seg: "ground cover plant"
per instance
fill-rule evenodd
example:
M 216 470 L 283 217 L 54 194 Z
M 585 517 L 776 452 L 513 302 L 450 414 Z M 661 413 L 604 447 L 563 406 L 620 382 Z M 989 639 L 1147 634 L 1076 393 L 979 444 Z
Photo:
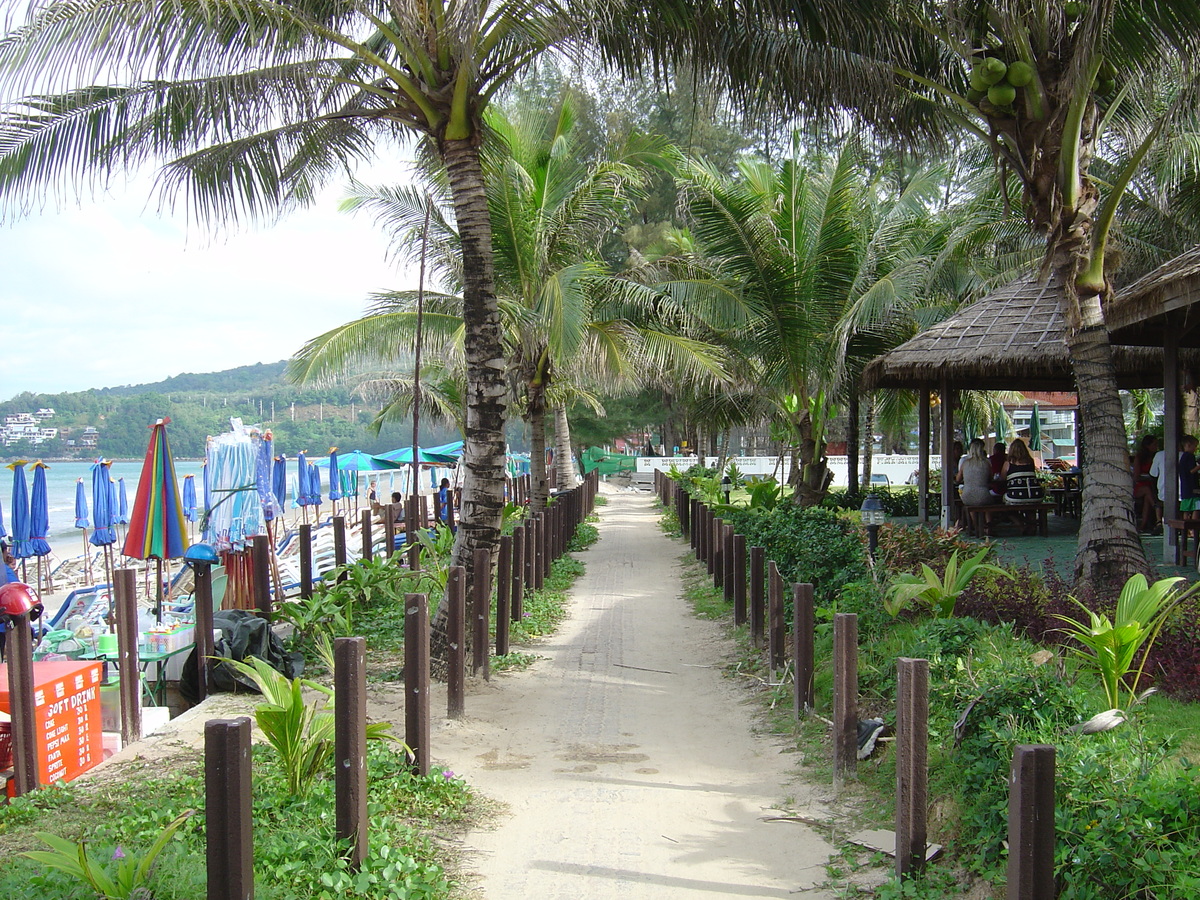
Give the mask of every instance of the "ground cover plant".
M 1057 746 L 1056 862 L 1059 896 L 1074 898 L 1184 898 L 1200 892 L 1200 780 L 1191 762 L 1200 752 L 1200 708 L 1167 696 L 1170 660 L 1185 642 L 1195 647 L 1195 597 L 1170 593 L 1172 586 L 1132 581 L 1125 613 L 1085 592 L 1073 600 L 1058 576 L 1027 566 L 982 569 L 958 598 L 951 616 L 937 617 L 922 607 L 907 609 L 896 620 L 882 612 L 892 578 L 929 569 L 943 580 L 949 560 L 980 552 L 980 544 L 963 541 L 956 533 L 888 525 L 881 531 L 877 564 L 852 581 L 837 580 L 828 605 L 818 607 L 816 714 L 793 723 L 790 714 L 790 684 L 770 685 L 760 649 L 752 647 L 744 628 L 735 630 L 739 655 L 731 667 L 743 683 L 756 685 L 772 724 L 794 736 L 812 778 L 831 778 L 831 741 L 827 724 L 832 696 L 832 613 L 859 613 L 859 718 L 877 715 L 894 724 L 897 657 L 918 657 L 930 660 L 930 755 L 931 839 L 947 845 L 947 856 L 918 879 L 903 886 L 890 880 L 871 891 L 877 897 L 1002 896 L 1006 861 L 1008 777 L 1014 747 L 1021 743 L 1049 743 Z M 885 743 L 869 761 L 860 762 L 858 787 L 851 789 L 844 812 L 858 824 L 892 828 L 896 760 Z M 1122 663 L 1115 675 L 1103 668 L 1085 642 L 1074 641 L 1093 662 L 1067 651 L 1073 629 L 1061 617 L 1074 617 L 1087 634 L 1104 642 L 1116 632 L 1149 649 L 1140 686 L 1135 680 L 1142 657 L 1114 651 Z M 686 595 L 701 616 L 718 618 L 732 613 L 699 565 L 685 566 Z M 856 866 L 890 866 L 890 861 L 847 849 L 830 867 L 845 896 L 857 891 L 843 880 Z M 844 572 L 847 568 L 801 558 L 825 552 L 820 544 L 792 546 L 797 571 Z M 1097 713 L 1121 706 L 1126 717 L 1111 730 L 1088 734 Z M 1161 693 L 1135 700 L 1149 679 Z M 1137 598 L 1158 600 L 1134 614 Z
M 450 896 L 452 880 L 437 860 L 441 854 L 434 835 L 460 828 L 480 813 L 468 785 L 447 771 L 415 776 L 404 753 L 373 742 L 368 751 L 370 851 L 362 871 L 351 872 L 334 837 L 332 766 L 314 781 L 306 796 L 297 798 L 288 788 L 287 774 L 276 750 L 264 744 L 253 747 L 255 895 L 266 900 L 331 900 L 336 897 L 388 900 L 431 900 Z M 91 854 L 115 872 L 123 856 L 130 859 L 146 851 L 180 813 L 197 809 L 169 839 L 146 883 L 154 900 L 192 900 L 205 894 L 204 784 L 198 756 L 172 757 L 168 765 L 132 763 L 116 777 L 37 791 L 0 808 L 0 845 L 7 859 L 0 876 L 0 897 L 36 895 L 44 900 L 90 900 L 97 894 L 80 881 L 18 854 L 43 849 L 35 834 L 50 831 L 65 841 L 83 841 Z

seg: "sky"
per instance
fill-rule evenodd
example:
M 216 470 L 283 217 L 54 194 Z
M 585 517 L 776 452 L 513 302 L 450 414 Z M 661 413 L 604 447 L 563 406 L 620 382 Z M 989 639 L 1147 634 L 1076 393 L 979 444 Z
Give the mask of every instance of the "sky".
M 345 184 L 332 183 L 311 208 L 292 213 L 275 224 L 248 225 L 219 234 L 160 210 L 152 191 L 152 171 L 99 196 L 71 200 L 0 224 L 0 401 L 24 391 L 49 393 L 153 382 L 186 372 L 207 372 L 288 358 L 310 338 L 362 314 L 372 291 L 414 287 L 417 278 L 389 260 L 387 238 L 369 215 L 338 212 Z M 399 155 L 355 174 L 368 184 L 386 183 L 407 169 Z

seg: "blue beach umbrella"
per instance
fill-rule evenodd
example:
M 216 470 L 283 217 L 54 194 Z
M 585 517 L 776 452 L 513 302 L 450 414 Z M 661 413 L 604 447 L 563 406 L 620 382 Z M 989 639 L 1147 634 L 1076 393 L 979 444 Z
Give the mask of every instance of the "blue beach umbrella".
M 287 469 L 285 456 L 281 454 L 273 459 L 272 482 L 273 492 L 280 505 L 281 513 L 288 494 L 287 485 Z
M 12 529 L 11 553 L 16 559 L 25 559 L 32 555 L 30 548 L 31 524 L 28 490 L 24 470 L 27 460 L 18 460 L 7 467 L 13 471 L 12 500 L 10 510 Z
M 274 488 L 272 441 L 269 437 L 258 441 L 255 459 L 255 486 L 262 508 L 264 521 L 269 522 L 281 514 L 283 510 L 282 504 L 275 495 Z
M 185 476 L 182 488 L 182 496 L 183 512 L 185 519 L 189 522 L 194 522 L 197 514 L 197 499 L 194 476 L 189 474 Z
M 85 487 L 82 478 L 77 479 L 75 503 L 75 528 L 86 529 L 90 528 L 89 515 Z
M 335 503 L 342 498 L 341 483 L 341 478 L 338 460 L 337 448 L 335 447 L 330 449 L 329 462 L 329 472 L 328 476 L 329 488 L 329 499 Z
M 115 543 L 116 536 L 113 530 L 114 518 L 112 511 L 108 465 L 106 461 L 100 460 L 92 466 L 92 505 L 94 529 L 89 543 L 102 547 Z
M 118 508 L 117 522 L 124 525 L 129 523 L 129 506 L 127 497 L 125 479 L 122 477 L 117 480 L 118 490 Z
M 308 467 L 305 452 L 301 451 L 297 457 L 297 502 L 300 507 L 306 507 L 310 505 L 310 495 Z
M 8 536 L 8 533 L 4 525 L 3 510 L 2 504 L 0 504 L 0 538 L 4 538 Z
M 356 450 L 348 453 L 339 453 L 337 459 L 339 470 L 343 471 L 382 471 L 402 468 L 403 464 L 368 454 L 360 450 Z M 320 461 L 317 465 L 327 465 L 327 461 Z
M 47 485 L 45 471 L 48 467 L 39 460 L 34 466 L 33 480 L 30 501 L 30 554 L 39 557 L 49 555 L 52 550 L 46 539 L 48 535 L 49 525 Z
M 309 476 L 309 490 L 310 504 L 317 507 L 321 506 L 322 500 L 322 489 L 320 471 L 315 464 L 308 463 L 307 467 Z

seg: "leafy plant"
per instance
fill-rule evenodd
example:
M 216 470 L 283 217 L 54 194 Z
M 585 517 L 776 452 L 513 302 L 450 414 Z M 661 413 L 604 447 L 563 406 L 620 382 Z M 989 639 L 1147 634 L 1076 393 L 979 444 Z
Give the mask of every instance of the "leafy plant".
M 776 509 L 782 497 L 782 489 L 773 477 L 765 480 L 756 482 L 748 486 L 749 496 L 749 508 L 753 510 L 761 510 L 767 512 Z
M 256 722 L 270 744 L 277 752 L 285 772 L 289 794 L 299 797 L 305 796 L 317 774 L 325 768 L 334 751 L 334 719 L 331 688 L 306 679 L 289 679 L 258 657 L 250 657 L 248 663 L 227 659 L 222 660 L 256 683 L 265 700 L 254 709 Z M 391 727 L 390 723 L 370 723 L 367 727 L 367 740 L 396 739 L 387 734 Z M 310 703 L 302 696 L 306 687 L 320 695 Z
M 45 851 L 27 851 L 23 856 L 64 873 L 85 883 L 105 900 L 135 900 L 149 897 L 146 887 L 154 862 L 178 830 L 195 811 L 188 810 L 175 818 L 163 829 L 146 853 L 140 857 L 133 853 L 125 854 L 119 846 L 111 857 L 117 862 L 116 874 L 110 874 L 104 863 L 88 853 L 84 842 L 73 842 L 50 833 L 38 832 L 35 836 L 52 849 Z
M 1161 579 L 1150 586 L 1144 576 L 1136 574 L 1125 583 L 1117 602 L 1114 619 L 1090 609 L 1078 600 L 1073 601 L 1088 615 L 1086 621 L 1063 615 L 1055 616 L 1068 627 L 1064 630 L 1082 647 L 1073 647 L 1073 653 L 1099 677 L 1110 708 L 1124 708 L 1121 703 L 1121 689 L 1133 668 L 1138 652 L 1142 650 L 1140 663 L 1127 689 L 1129 706 L 1133 703 L 1149 652 L 1167 619 L 1181 601 L 1195 591 L 1194 587 L 1182 592 L 1176 591 L 1176 585 L 1184 580 L 1179 577 Z
M 923 563 L 921 574 L 906 573 L 894 577 L 884 600 L 884 608 L 894 617 L 917 600 L 928 607 L 936 618 L 951 618 L 954 614 L 954 607 L 958 597 L 978 574 L 987 572 L 999 577 L 1010 577 L 1006 571 L 997 566 L 982 562 L 991 550 L 986 547 L 978 553 L 960 565 L 957 549 L 952 553 L 942 576 L 928 565 Z

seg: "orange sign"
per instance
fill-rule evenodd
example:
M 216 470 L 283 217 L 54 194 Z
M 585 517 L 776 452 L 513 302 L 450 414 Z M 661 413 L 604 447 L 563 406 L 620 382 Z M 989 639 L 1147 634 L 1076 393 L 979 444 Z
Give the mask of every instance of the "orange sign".
M 60 781 L 70 781 L 100 762 L 103 757 L 101 722 L 100 688 L 102 667 L 100 662 L 34 662 L 34 690 L 39 784 L 47 785 Z M 0 710 L 10 713 L 8 674 L 5 666 L 0 663 Z

